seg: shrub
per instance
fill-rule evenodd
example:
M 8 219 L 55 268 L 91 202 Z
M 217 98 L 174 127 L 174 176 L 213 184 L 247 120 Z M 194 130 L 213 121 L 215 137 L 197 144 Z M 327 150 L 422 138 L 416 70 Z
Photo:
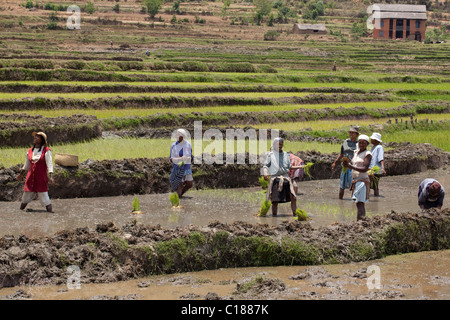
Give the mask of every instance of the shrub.
M 50 30 L 54 30 L 58 29 L 57 23 L 53 21 L 51 22 L 49 22 L 46 27 L 46 29 Z
M 29 9 L 34 7 L 33 2 L 30 0 L 28 0 L 25 5 L 25 8 Z
M 68 61 L 65 63 L 65 67 L 68 69 L 70 69 L 81 70 L 85 68 L 86 64 L 86 63 L 82 61 L 78 61 L 74 60 L 72 61 Z
M 91 1 L 88 1 L 86 5 L 84 7 L 84 11 L 90 14 L 92 14 L 96 11 L 96 7 L 94 5 Z
M 277 39 L 280 35 L 280 33 L 274 30 L 271 30 L 264 34 L 264 40 L 267 41 L 273 41 L 277 40 Z
M 205 72 L 209 71 L 209 70 L 208 66 L 201 62 L 195 61 L 186 61 L 182 63 L 181 68 L 184 71 L 196 71 Z

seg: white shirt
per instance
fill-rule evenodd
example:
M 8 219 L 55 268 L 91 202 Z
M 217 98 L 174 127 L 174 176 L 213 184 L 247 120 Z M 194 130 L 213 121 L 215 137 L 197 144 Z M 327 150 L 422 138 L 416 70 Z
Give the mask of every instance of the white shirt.
M 53 173 L 53 168 L 52 155 L 50 150 L 46 150 L 48 151 L 45 154 L 45 159 L 48 173 Z M 42 148 L 41 148 L 40 152 L 38 148 L 34 148 L 33 153 L 32 160 L 35 164 L 40 158 L 42 154 Z M 30 169 L 31 165 L 30 161 L 28 157 L 28 151 L 26 155 L 26 160 L 24 165 L 23 170 L 27 171 Z

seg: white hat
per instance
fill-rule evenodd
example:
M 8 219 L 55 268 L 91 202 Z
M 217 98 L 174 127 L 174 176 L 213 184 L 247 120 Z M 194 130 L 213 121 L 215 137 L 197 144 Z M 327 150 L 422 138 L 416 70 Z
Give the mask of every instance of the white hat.
M 358 141 L 360 140 L 364 140 L 368 142 L 369 144 L 370 142 L 369 137 L 366 135 L 363 134 L 358 136 Z
M 376 132 L 374 132 L 370 138 L 371 139 L 379 141 L 380 143 L 382 142 L 381 138 L 381 134 Z

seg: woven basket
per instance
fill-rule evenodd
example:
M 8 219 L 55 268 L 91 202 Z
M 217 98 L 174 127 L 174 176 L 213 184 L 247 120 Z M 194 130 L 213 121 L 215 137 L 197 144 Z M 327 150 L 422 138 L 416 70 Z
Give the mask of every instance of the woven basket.
M 78 166 L 78 156 L 74 155 L 58 153 L 56 153 L 55 156 L 55 164 L 57 164 L 63 166 L 73 167 L 74 166 Z

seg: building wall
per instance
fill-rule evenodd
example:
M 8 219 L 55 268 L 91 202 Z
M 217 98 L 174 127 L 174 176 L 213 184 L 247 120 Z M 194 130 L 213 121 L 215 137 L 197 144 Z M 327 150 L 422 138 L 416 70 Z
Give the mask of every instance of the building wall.
M 426 20 L 412 20 L 414 19 L 409 20 L 410 25 L 409 28 L 409 34 L 407 37 L 407 25 L 408 19 L 403 19 L 403 29 L 402 36 L 399 38 L 414 40 L 424 41 L 425 37 L 426 25 Z M 397 19 L 392 19 L 392 34 L 390 38 L 389 27 L 390 19 L 381 19 L 379 29 L 375 24 L 373 31 L 373 39 L 396 39 L 396 29 Z M 416 39 L 416 32 L 420 33 L 420 39 Z M 416 21 L 421 23 L 420 24 L 419 28 L 416 28 Z
M 375 25 L 375 27 L 373 30 L 373 38 L 376 39 L 389 39 L 389 19 L 380 19 L 380 24 L 379 28 L 375 28 L 378 27 Z

